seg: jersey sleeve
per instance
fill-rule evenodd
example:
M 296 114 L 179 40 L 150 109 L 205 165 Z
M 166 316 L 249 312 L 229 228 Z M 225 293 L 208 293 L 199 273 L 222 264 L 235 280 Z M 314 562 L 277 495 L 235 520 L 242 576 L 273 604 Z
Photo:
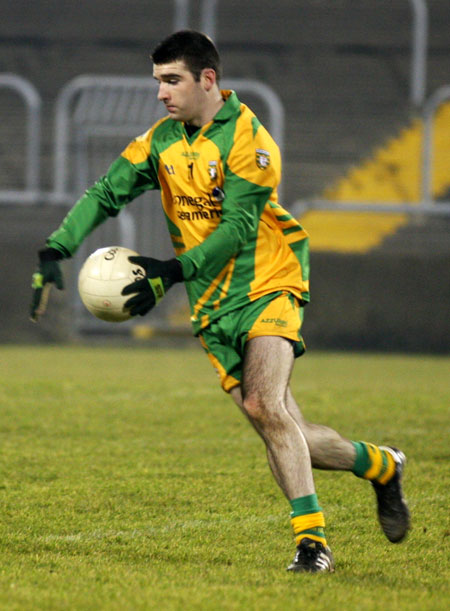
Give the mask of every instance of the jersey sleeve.
M 112 164 L 107 173 L 85 192 L 66 216 L 58 229 L 51 234 L 47 241 L 47 246 L 55 248 L 68 257 L 73 255 L 87 235 L 109 217 L 114 217 L 131 201 L 147 190 L 158 189 L 159 185 L 150 154 L 150 145 L 151 135 L 148 131 L 144 136 L 135 139 Z
M 201 244 L 189 250 L 178 257 L 182 265 L 184 279 L 189 280 L 202 276 L 208 266 L 214 259 L 214 266 L 219 269 L 224 267 L 231 258 L 236 255 L 245 244 L 251 235 L 256 233 L 260 217 L 265 205 L 278 185 L 280 174 L 280 156 L 278 148 L 266 130 L 260 124 L 248 123 L 244 126 L 237 125 L 233 146 L 226 162 L 223 190 L 225 196 L 222 206 L 222 217 L 217 229 Z

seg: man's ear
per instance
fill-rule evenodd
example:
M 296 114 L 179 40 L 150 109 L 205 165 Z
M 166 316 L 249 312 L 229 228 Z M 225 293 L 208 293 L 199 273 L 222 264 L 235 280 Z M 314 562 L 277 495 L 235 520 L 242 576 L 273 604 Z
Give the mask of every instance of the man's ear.
M 201 81 L 206 91 L 210 91 L 217 82 L 215 69 L 211 68 L 206 68 L 202 70 L 201 77 Z

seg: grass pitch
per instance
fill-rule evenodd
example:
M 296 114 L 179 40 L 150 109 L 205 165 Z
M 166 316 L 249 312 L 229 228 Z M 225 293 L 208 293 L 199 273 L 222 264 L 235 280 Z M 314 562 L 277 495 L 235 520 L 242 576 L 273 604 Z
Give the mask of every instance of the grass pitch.
M 327 534 L 337 562 L 335 575 L 290 575 L 284 570 L 294 553 L 289 521 L 289 507 L 270 476 L 261 441 L 219 386 L 214 373 L 200 348 L 172 349 L 101 347 L 25 347 L 0 346 L 0 478 L 1 520 L 0 608 L 9 610 L 46 609 L 272 610 L 297 609 L 447 609 L 450 605 L 448 588 L 450 528 L 448 522 L 449 454 L 448 450 L 449 358 L 436 357 L 309 353 L 297 361 L 291 385 L 308 419 L 329 424 L 349 438 L 399 445 L 408 456 L 404 487 L 413 515 L 413 530 L 405 543 L 393 546 L 383 536 L 376 521 L 374 498 L 370 485 L 348 473 L 316 472 L 316 487 L 327 521 Z

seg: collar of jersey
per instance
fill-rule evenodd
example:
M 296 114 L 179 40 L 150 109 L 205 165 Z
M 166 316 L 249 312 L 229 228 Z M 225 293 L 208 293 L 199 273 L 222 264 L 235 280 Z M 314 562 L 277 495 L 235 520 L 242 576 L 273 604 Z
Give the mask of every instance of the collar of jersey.
M 218 122 L 226 121 L 239 112 L 240 108 L 240 102 L 235 92 L 231 90 L 221 90 L 222 97 L 225 101 L 225 103 L 215 116 L 214 115 L 213 121 Z
M 240 102 L 235 92 L 231 90 L 220 90 L 225 103 L 215 116 L 212 121 L 207 124 L 203 125 L 200 129 L 189 136 L 184 127 L 184 122 L 182 125 L 182 129 L 185 137 L 189 144 L 192 144 L 197 138 L 201 134 L 205 133 L 211 126 L 213 122 L 225 122 L 240 112 Z

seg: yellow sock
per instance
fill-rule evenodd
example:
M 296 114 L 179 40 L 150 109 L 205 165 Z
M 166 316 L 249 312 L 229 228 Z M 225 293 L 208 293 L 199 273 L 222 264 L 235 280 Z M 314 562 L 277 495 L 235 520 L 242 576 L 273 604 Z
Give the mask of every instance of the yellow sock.
M 291 522 L 294 532 L 296 545 L 299 545 L 303 538 L 308 538 L 315 541 L 320 541 L 325 547 L 327 543 L 324 531 L 325 523 L 323 512 L 319 511 L 318 512 L 292 517 Z

